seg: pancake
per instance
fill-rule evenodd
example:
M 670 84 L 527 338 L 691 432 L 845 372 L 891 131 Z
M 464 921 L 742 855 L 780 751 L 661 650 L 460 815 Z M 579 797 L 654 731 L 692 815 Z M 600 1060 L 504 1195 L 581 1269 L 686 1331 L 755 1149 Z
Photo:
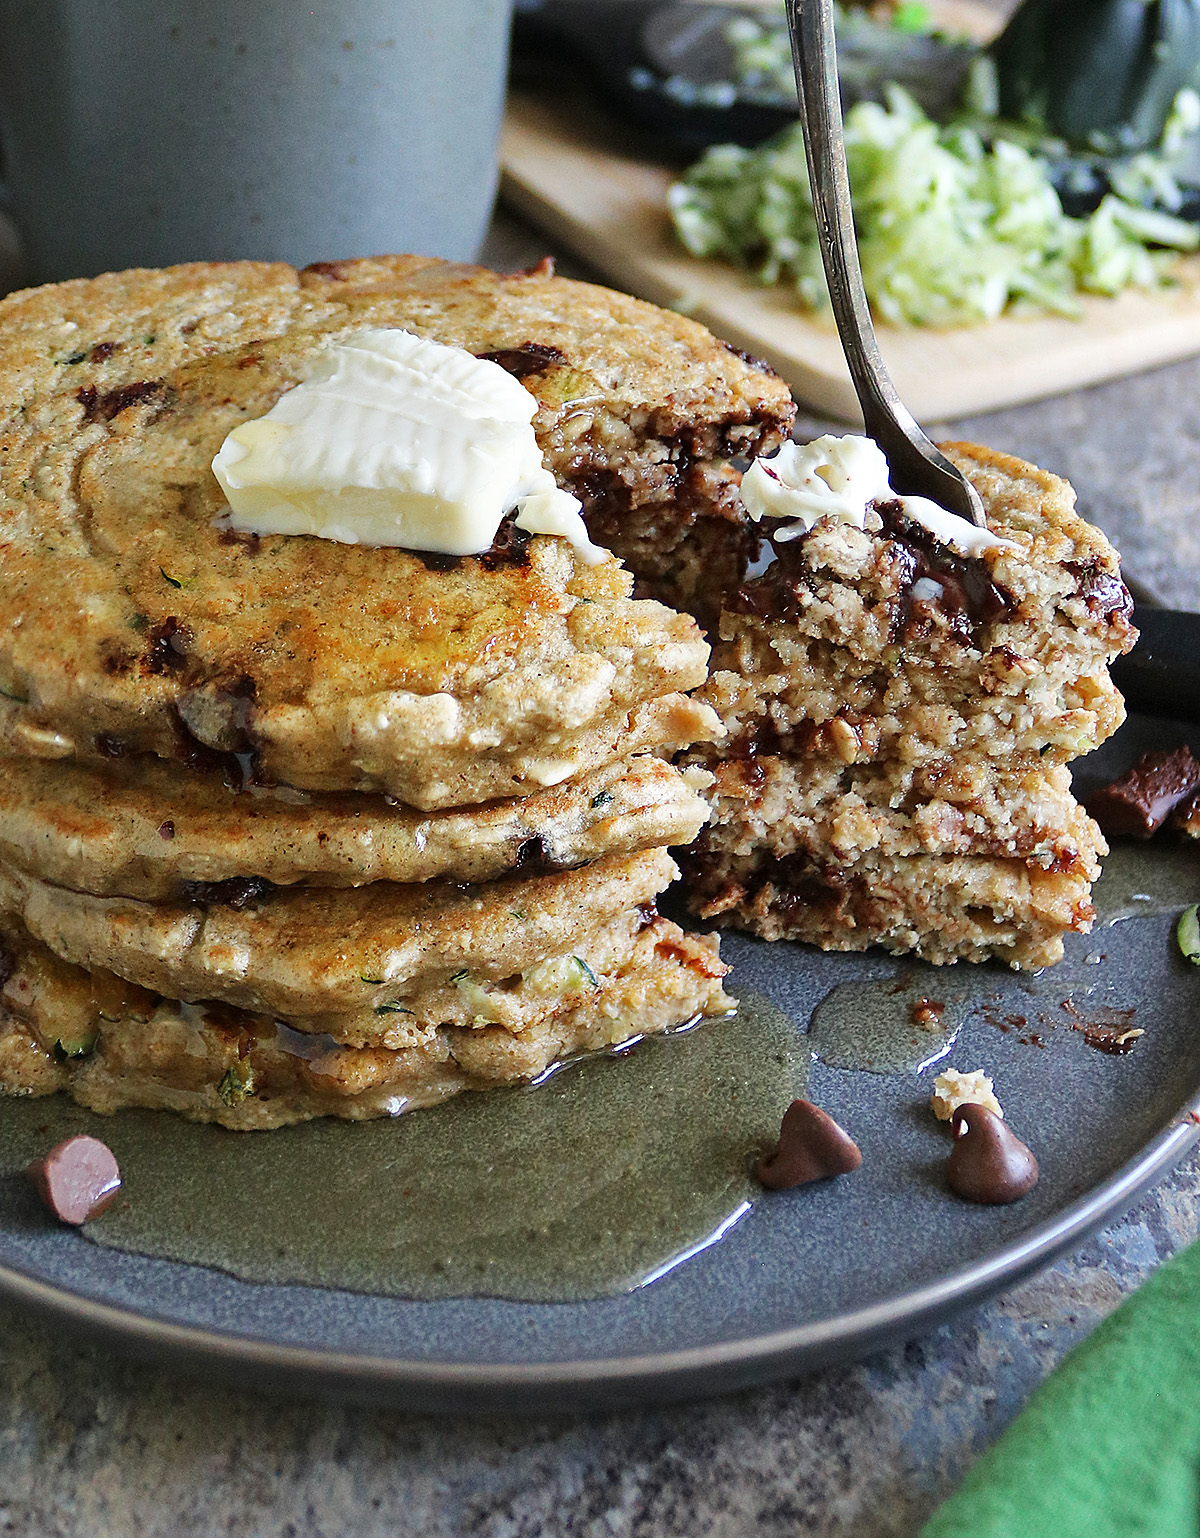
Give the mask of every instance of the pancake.
M 96 895 L 158 900 L 202 899 L 221 885 L 228 901 L 280 886 L 350 887 L 375 882 L 411 883 L 441 879 L 479 883 L 518 871 L 528 874 L 578 866 L 604 856 L 691 842 L 710 813 L 699 790 L 709 779 L 703 771 L 680 772 L 652 755 L 609 765 L 532 796 L 425 814 L 373 795 L 302 792 L 286 787 L 233 788 L 218 771 L 188 771 L 146 755 L 103 766 L 13 758 L 0 764 L 0 861 L 45 881 Z
M 458 557 L 230 531 L 210 461 L 235 426 L 262 417 L 337 344 L 363 331 L 396 326 L 493 360 L 530 390 L 544 462 L 619 550 L 659 527 L 704 529 L 661 555 L 681 595 L 695 588 L 734 513 L 738 473 L 729 459 L 773 448 L 794 412 L 782 382 L 680 316 L 540 270 L 511 278 L 414 257 L 317 265 L 232 263 L 105 275 L 0 300 L 0 827 L 0 1091 L 65 1092 L 94 1109 L 164 1107 L 236 1128 L 272 1127 L 314 1115 L 386 1115 L 466 1089 L 532 1079 L 558 1060 L 729 1009 L 716 940 L 689 936 L 658 914 L 654 899 L 678 873 L 667 846 L 687 844 L 707 819 L 707 770 L 672 768 L 669 755 L 722 735 L 716 712 L 687 694 L 706 680 L 709 648 L 695 618 L 639 593 L 616 555 L 588 566 L 565 539 L 524 533 L 506 516 L 487 552 Z
M 508 976 L 497 978 L 484 968 L 461 968 L 449 977 L 434 976 L 415 982 L 399 1002 L 385 1002 L 376 1008 L 367 1003 L 344 1012 L 296 1015 L 288 1023 L 292 1032 L 342 1046 L 396 1050 L 430 1047 L 448 1028 L 478 1033 L 496 1026 L 512 1037 L 524 1037 L 601 986 L 601 979 L 621 973 L 637 950 L 645 959 L 642 932 L 662 922 L 653 901 L 645 901 L 600 921 L 583 936 L 570 937 L 579 949 L 545 957 Z M 59 960 L 18 924 L 5 920 L 15 938 L 13 956 L 45 952 L 55 965 L 89 978 L 88 989 L 76 995 L 78 1007 L 65 1014 L 41 1011 L 36 990 L 27 998 L 20 974 L 8 989 L 9 1004 L 33 1024 L 47 1045 L 59 1044 L 59 1055 L 88 1051 L 102 1020 L 124 1014 L 131 1021 L 146 1020 L 152 1003 L 163 995 L 125 980 L 103 968 L 77 968 Z M 237 1010 L 219 1000 L 174 1001 L 212 1010 L 255 1015 L 268 1022 L 280 1018 L 273 1012 Z M 724 974 L 715 950 L 710 947 L 714 978 Z M 670 947 L 663 941 L 662 953 L 668 960 Z M 670 932 L 658 928 L 659 939 Z
M 182 1004 L 134 989 L 110 974 L 69 966 L 15 927 L 1 935 L 8 975 L 0 999 L 0 1090 L 29 1096 L 64 1091 L 84 1106 L 107 1113 L 131 1106 L 170 1110 L 237 1130 L 268 1129 L 326 1114 L 355 1119 L 386 1115 L 437 1102 L 457 1092 L 534 1079 L 554 1061 L 729 1010 L 714 938 L 687 935 L 656 915 L 640 927 L 630 948 L 586 990 L 573 990 L 519 1033 L 488 1024 L 432 1030 L 420 1045 L 397 1050 L 343 1047 L 326 1037 L 301 1034 L 281 1021 L 216 1005 Z
M 566 542 L 543 536 L 530 541 L 522 564 L 493 572 L 471 557 L 458 572 L 433 572 L 408 551 L 349 548 L 323 540 L 278 536 L 251 557 L 241 545 L 219 546 L 210 514 L 175 530 L 223 553 L 204 575 L 186 576 L 189 592 L 174 591 L 158 570 L 165 542 L 137 538 L 143 515 L 131 484 L 126 556 L 63 555 L 40 534 L 5 545 L 0 561 L 10 646 L 0 645 L 6 697 L 0 700 L 0 745 L 7 753 L 104 761 L 138 751 L 206 763 L 206 750 L 250 753 L 258 776 L 307 788 L 380 790 L 422 809 L 467 805 L 555 785 L 600 764 L 641 751 L 679 747 L 719 730 L 710 711 L 677 692 L 703 682 L 708 651 L 694 622 L 653 603 L 628 600 L 629 578 L 614 562 L 578 571 Z
M 665 849 L 611 857 L 574 871 L 529 879 L 509 878 L 474 886 L 442 881 L 403 886 L 385 882 L 344 890 L 301 887 L 252 898 L 243 906 L 153 903 L 74 892 L 0 866 L 0 913 L 10 916 L 63 959 L 81 967 L 106 969 L 138 985 L 175 1000 L 215 1000 L 288 1019 L 400 1008 L 417 988 L 452 982 L 457 975 L 500 981 L 563 952 L 585 955 L 589 935 L 615 914 L 653 900 L 678 874 Z
M 0 302 L 0 521 L 0 748 L 9 754 L 98 760 L 140 751 L 189 760 L 205 750 L 253 753 L 262 777 L 316 790 L 381 790 L 426 810 L 527 793 L 645 748 L 677 748 L 715 731 L 712 714 L 680 696 L 704 680 L 707 652 L 694 620 L 628 597 L 631 579 L 613 562 L 583 569 L 563 540 L 518 536 L 508 524 L 485 556 L 448 559 L 285 536 L 233 536 L 212 526 L 224 503 L 209 464 L 232 427 L 263 415 L 329 346 L 367 327 L 397 326 L 492 357 L 518 375 L 540 401 L 534 427 L 552 472 L 599 516 L 610 493 L 624 504 L 670 496 L 685 480 L 698 497 L 694 463 L 773 447 L 793 412 L 783 384 L 688 320 L 615 293 L 538 274 L 510 277 L 404 257 L 325 265 L 300 274 L 282 264 L 208 264 L 107 276 L 18 293 Z

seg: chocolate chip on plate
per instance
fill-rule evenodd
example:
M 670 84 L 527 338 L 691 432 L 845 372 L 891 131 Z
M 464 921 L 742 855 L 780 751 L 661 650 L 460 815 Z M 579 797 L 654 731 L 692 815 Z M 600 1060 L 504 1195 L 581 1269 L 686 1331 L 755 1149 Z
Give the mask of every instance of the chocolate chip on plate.
M 78 1226 L 99 1216 L 115 1201 L 121 1187 L 121 1179 L 116 1157 L 102 1141 L 86 1135 L 76 1135 L 59 1144 L 42 1158 L 32 1162 L 26 1170 L 46 1207 L 63 1222 Z
M 757 1163 L 756 1174 L 761 1183 L 771 1189 L 782 1190 L 853 1171 L 861 1165 L 862 1155 L 856 1143 L 828 1114 L 808 1100 L 796 1099 L 783 1115 L 779 1142 L 776 1148 Z
M 1177 806 L 1200 787 L 1200 765 L 1185 745 L 1170 751 L 1147 753 L 1141 756 L 1124 775 L 1086 796 L 1085 807 L 1107 834 L 1149 839 Z
M 1029 1192 L 1038 1181 L 1038 1163 L 1032 1152 L 991 1109 L 976 1103 L 966 1103 L 955 1109 L 951 1123 L 955 1141 L 947 1163 L 947 1180 L 952 1191 L 963 1199 L 980 1204 L 1005 1204 L 1018 1200 Z

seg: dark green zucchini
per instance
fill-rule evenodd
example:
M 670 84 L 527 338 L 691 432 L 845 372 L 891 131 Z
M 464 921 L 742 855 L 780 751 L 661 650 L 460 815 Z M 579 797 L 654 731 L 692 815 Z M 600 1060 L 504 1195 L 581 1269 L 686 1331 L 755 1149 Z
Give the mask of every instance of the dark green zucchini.
M 1200 82 L 1200 0 L 1025 0 L 990 49 L 998 77 L 1000 114 L 1006 118 L 1025 121 L 1076 146 L 1117 154 L 1156 145 L 1179 89 Z

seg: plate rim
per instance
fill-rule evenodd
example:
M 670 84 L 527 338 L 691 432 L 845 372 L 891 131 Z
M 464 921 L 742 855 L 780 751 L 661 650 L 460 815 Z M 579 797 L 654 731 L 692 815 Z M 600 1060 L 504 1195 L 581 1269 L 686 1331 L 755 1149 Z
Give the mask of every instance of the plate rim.
M 97 1300 L 20 1268 L 0 1263 L 0 1301 L 60 1322 L 77 1335 L 93 1336 L 140 1359 L 181 1365 L 192 1373 L 265 1391 L 296 1390 L 310 1397 L 396 1405 L 424 1411 L 539 1414 L 662 1403 L 702 1397 L 802 1374 L 864 1354 L 899 1338 L 911 1338 L 940 1319 L 974 1304 L 1047 1264 L 1125 1209 L 1200 1142 L 1200 1088 L 1198 1084 L 1162 1129 L 1117 1170 L 1045 1220 L 985 1256 L 925 1284 L 862 1307 L 767 1334 L 661 1352 L 573 1361 L 481 1363 L 438 1361 L 292 1345 L 176 1321 L 119 1304 Z

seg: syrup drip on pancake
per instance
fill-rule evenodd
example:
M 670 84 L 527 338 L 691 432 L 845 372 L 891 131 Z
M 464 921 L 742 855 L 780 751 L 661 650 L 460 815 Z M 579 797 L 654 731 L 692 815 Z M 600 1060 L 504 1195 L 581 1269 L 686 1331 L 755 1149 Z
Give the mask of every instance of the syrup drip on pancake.
M 1011 595 L 993 581 L 988 563 L 978 557 L 958 555 L 919 523 L 907 516 L 900 499 L 872 503 L 894 555 L 903 565 L 903 597 L 893 623 L 893 635 L 900 640 L 914 617 L 913 589 L 920 579 L 930 580 L 942 589 L 940 595 L 931 601 L 946 613 L 952 629 L 966 641 L 973 641 L 981 630 L 1012 613 L 1015 606 Z M 728 596 L 725 604 L 731 611 L 777 622 L 799 617 L 817 592 L 816 581 L 803 553 L 809 534 L 779 538 L 790 526 L 782 520 L 762 521 L 768 548 L 763 568 Z

